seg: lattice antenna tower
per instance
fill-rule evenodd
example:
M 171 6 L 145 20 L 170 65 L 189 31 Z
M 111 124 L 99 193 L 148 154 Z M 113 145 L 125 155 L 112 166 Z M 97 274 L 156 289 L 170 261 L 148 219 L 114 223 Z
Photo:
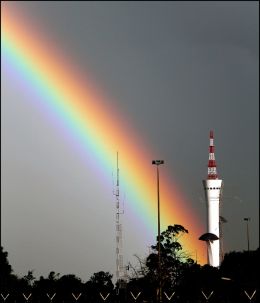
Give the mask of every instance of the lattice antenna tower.
M 123 260 L 123 244 L 122 233 L 123 229 L 122 227 L 122 223 L 120 219 L 120 216 L 124 214 L 124 210 L 122 208 L 121 210 L 120 201 L 119 178 L 119 162 L 118 151 L 117 154 L 117 177 L 115 193 L 114 194 L 116 198 L 116 279 L 120 286 L 124 280 L 126 275 Z

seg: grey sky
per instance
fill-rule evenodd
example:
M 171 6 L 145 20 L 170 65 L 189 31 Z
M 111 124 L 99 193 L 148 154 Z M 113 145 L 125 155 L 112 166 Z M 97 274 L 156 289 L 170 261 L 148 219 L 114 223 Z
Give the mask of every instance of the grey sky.
M 168 164 L 164 167 L 172 176 L 197 212 L 196 216 L 206 224 L 206 212 L 202 182 L 207 173 L 209 129 L 213 129 L 215 133 L 216 155 L 219 176 L 224 179 L 224 198 L 222 215 L 228 220 L 224 227 L 224 237 L 225 251 L 246 249 L 246 229 L 243 217 L 250 217 L 250 240 L 252 249 L 258 248 L 259 202 L 259 68 L 259 2 L 141 2 L 13 1 L 8 5 L 18 8 L 33 20 L 37 20 L 43 32 L 50 33 L 50 37 L 74 63 L 91 75 L 99 86 L 140 134 L 143 139 Z M 75 152 L 46 119 L 24 96 L 15 81 L 2 73 L 2 244 L 9 253 L 9 259 L 16 273 L 25 274 L 28 269 L 35 269 L 36 275 L 46 275 L 51 270 L 62 273 L 73 273 L 86 280 L 91 274 L 100 270 L 115 271 L 114 210 L 112 184 L 100 191 L 100 183 L 85 166 Z M 133 262 L 135 253 L 143 256 L 148 253 L 147 243 L 137 237 L 138 229 L 125 213 L 124 220 L 125 260 Z M 83 202 L 87 183 L 88 189 L 88 200 L 94 203 L 87 207 Z

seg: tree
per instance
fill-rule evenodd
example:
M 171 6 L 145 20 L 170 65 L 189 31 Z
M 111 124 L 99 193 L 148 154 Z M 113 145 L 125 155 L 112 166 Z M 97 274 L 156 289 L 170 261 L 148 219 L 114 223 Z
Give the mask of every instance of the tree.
M 112 275 L 108 272 L 100 271 L 96 273 L 95 273 L 91 276 L 89 281 L 92 286 L 96 289 L 101 290 L 105 289 L 111 291 L 115 288 L 114 287 L 112 280 L 113 275 Z
M 58 278 L 60 274 L 58 273 L 53 272 L 55 271 L 51 271 L 48 276 L 48 280 L 53 281 L 57 281 Z
M 221 296 L 223 295 L 223 292 L 219 291 L 220 283 L 221 282 L 219 270 L 218 268 L 207 265 L 201 266 L 195 263 L 185 269 L 184 269 L 183 273 L 177 288 L 177 292 L 184 302 L 203 302 L 201 301 L 204 297 L 204 295 L 208 296 L 211 294 L 210 302 L 215 303 L 225 302 Z
M 229 278 L 241 287 L 245 287 L 250 286 L 256 288 L 259 284 L 259 272 L 255 269 L 259 267 L 259 247 L 257 250 L 248 252 L 249 251 L 237 252 L 235 251 L 225 254 L 224 259 L 220 267 L 221 275 Z
M 180 225 L 167 226 L 169 227 L 161 233 L 160 238 L 161 266 L 161 287 L 167 291 L 177 286 L 180 281 L 184 271 L 196 263 L 190 258 L 186 252 L 184 252 L 182 246 L 179 241 L 180 237 L 188 233 L 187 229 Z M 135 268 L 131 267 L 133 274 L 128 286 L 139 288 L 150 294 L 154 297 L 159 286 L 158 267 L 158 251 L 159 239 L 157 236 L 157 244 L 151 246 L 152 251 L 144 261 L 138 258 L 139 264 L 139 268 Z
M 8 257 L 8 253 L 6 252 L 4 252 L 3 248 L 1 245 L 0 260 L 0 266 L 1 270 L 0 274 L 1 278 L 6 278 L 10 276 L 13 270 L 12 269 L 11 265 L 9 264 Z
M 0 289 L 1 291 L 11 289 L 16 289 L 17 283 L 18 283 L 18 279 L 16 275 L 13 274 L 13 271 L 11 265 L 9 264 L 8 257 L 8 253 L 4 251 L 3 247 L 1 245 L 0 258 Z
M 113 292 L 114 286 L 112 282 L 112 276 L 109 272 L 99 271 L 101 272 L 94 273 L 90 278 L 90 280 L 85 283 L 85 286 L 86 292 L 88 296 L 89 302 L 94 303 L 102 302 L 102 297 L 101 299 L 100 293 L 105 296 L 107 296 L 109 292 L 110 299 Z
M 56 281 L 56 285 L 57 299 L 59 298 L 59 301 L 66 303 L 67 302 L 72 302 L 72 293 L 77 295 L 78 294 L 83 292 L 83 289 L 84 285 L 81 280 L 81 279 L 77 277 L 73 274 L 66 274 L 68 275 L 64 275 L 61 277 Z
M 49 277 L 45 278 L 42 276 L 41 275 L 38 281 L 37 279 L 34 283 L 34 285 L 38 293 L 43 293 L 50 292 L 48 293 L 55 292 L 56 292 L 57 284 L 59 273 L 56 274 L 54 271 L 51 271 L 48 276 Z
M 60 290 L 65 293 L 66 292 L 81 292 L 82 290 L 83 284 L 80 278 L 77 277 L 73 274 L 66 274 L 68 275 L 64 275 L 58 280 L 57 281 L 57 289 Z
M 29 270 L 27 274 L 27 276 L 26 274 L 23 278 L 29 286 L 33 286 L 33 282 L 35 279 L 35 277 L 33 275 L 33 270 Z
M 194 261 L 188 257 L 187 253 L 183 252 L 183 248 L 178 239 L 183 235 L 188 233 L 187 229 L 180 225 L 174 225 L 172 226 L 168 226 L 167 230 L 162 232 L 160 236 L 161 265 L 161 283 L 162 287 L 171 288 L 176 286 L 183 272 L 185 265 L 194 264 Z M 148 257 L 146 261 L 146 265 L 149 270 L 149 275 L 152 280 L 158 280 L 158 253 L 159 241 L 157 236 L 157 244 L 151 247 L 153 251 Z

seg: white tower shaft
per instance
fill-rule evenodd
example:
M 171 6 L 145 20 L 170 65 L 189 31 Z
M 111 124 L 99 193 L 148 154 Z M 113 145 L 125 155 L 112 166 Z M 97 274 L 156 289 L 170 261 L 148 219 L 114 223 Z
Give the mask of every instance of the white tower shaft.
M 222 180 L 214 180 L 211 179 L 207 180 L 203 180 L 203 182 L 207 207 L 207 232 L 214 234 L 219 238 L 220 237 L 219 228 L 219 222 L 220 196 L 222 184 Z M 215 240 L 207 242 L 208 254 L 208 264 L 217 268 L 220 264 L 220 240 Z

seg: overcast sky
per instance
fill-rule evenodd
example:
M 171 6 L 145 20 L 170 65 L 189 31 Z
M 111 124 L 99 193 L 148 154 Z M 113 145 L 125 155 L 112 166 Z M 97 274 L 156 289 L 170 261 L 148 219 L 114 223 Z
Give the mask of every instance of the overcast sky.
M 219 176 L 224 180 L 222 215 L 229 221 L 224 225 L 224 248 L 226 252 L 247 249 L 245 217 L 250 217 L 250 247 L 255 250 L 259 245 L 259 85 L 259 3 L 254 1 L 236 2 L 176 2 L 150 1 L 141 2 L 13 1 L 7 4 L 10 10 L 18 10 L 32 21 L 37 19 L 37 24 L 75 64 L 87 72 L 118 109 L 139 134 L 145 144 L 156 151 L 167 163 L 164 168 L 171 175 L 196 211 L 195 216 L 206 225 L 206 211 L 202 181 L 207 175 L 209 130 L 213 129 L 215 134 L 216 156 Z M 9 253 L 9 260 L 17 274 L 24 275 L 30 269 L 34 269 L 36 275 L 46 275 L 52 270 L 62 274 L 73 273 L 86 280 L 96 271 L 105 270 L 115 274 L 115 210 L 113 204 L 112 183 L 100 191 L 100 181 L 87 168 L 60 134 L 39 110 L 28 101 L 14 79 L 1 70 L 2 124 L 2 161 L 2 244 Z M 149 248 L 137 236 L 137 227 L 126 212 L 124 219 L 124 234 L 125 262 L 134 262 L 133 255 L 146 256 Z M 82 209 L 82 201 L 88 184 L 88 199 L 94 201 L 92 205 Z M 96 212 L 100 214 L 99 220 L 94 216 Z

